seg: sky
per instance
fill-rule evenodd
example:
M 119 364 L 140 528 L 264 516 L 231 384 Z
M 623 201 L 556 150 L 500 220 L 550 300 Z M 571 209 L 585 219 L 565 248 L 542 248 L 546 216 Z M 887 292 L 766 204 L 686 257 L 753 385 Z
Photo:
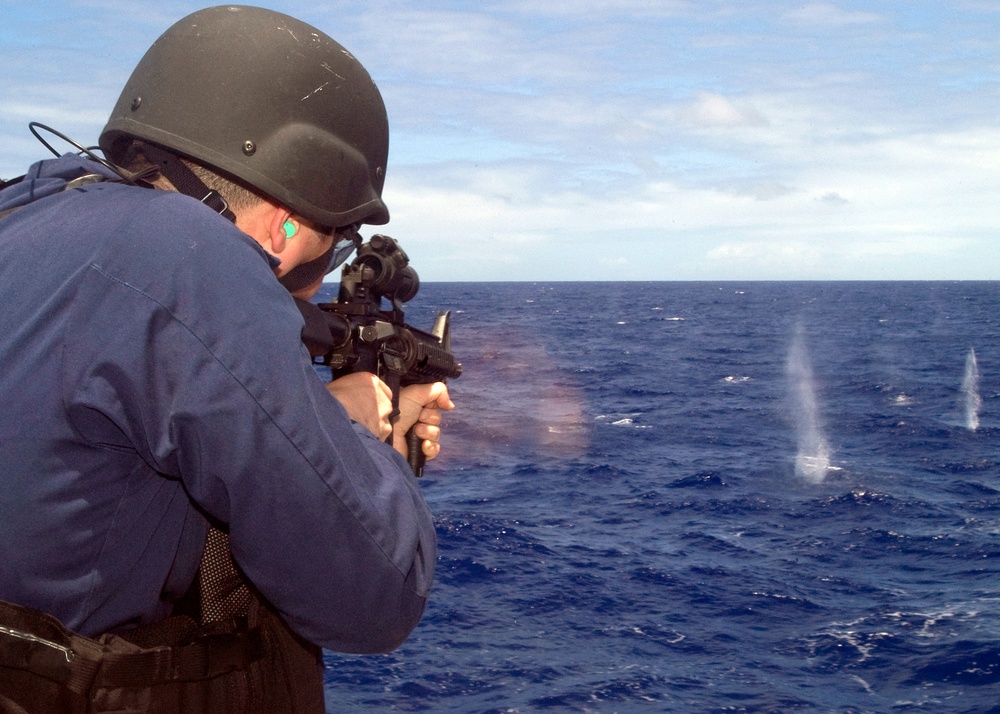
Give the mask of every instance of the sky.
M 263 5 L 310 22 L 349 49 L 369 71 L 384 96 L 390 120 L 390 156 L 384 193 L 392 221 L 376 231 L 396 237 L 424 281 L 677 280 L 998 280 L 1000 274 L 1000 3 L 993 0 L 910 0 L 803 2 L 736 0 L 441 0 L 360 1 L 274 0 Z M 49 153 L 27 131 L 28 121 L 40 121 L 92 146 L 125 81 L 148 46 L 175 21 L 207 4 L 182 0 L 0 0 L 0 177 L 12 178 Z

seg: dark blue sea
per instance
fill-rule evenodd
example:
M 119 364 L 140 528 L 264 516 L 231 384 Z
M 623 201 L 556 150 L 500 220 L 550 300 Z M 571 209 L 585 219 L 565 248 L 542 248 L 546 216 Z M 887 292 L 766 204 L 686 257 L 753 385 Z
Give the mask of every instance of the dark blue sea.
M 958 282 L 592 283 L 428 283 L 407 307 L 407 323 L 429 330 L 437 310 L 453 310 L 453 347 L 465 370 L 450 386 L 459 408 L 447 417 L 443 456 L 428 465 L 422 488 L 435 515 L 440 547 L 435 587 L 423 620 L 402 648 L 388 655 L 358 657 L 326 653 L 326 687 L 331 712 L 1000 712 L 1000 283 Z

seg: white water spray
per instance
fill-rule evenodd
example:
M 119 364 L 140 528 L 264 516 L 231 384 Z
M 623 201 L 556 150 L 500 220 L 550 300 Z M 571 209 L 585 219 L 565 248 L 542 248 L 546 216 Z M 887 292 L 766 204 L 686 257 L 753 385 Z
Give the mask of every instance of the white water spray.
M 965 421 L 966 428 L 971 431 L 976 431 L 979 426 L 979 414 L 982 404 L 982 399 L 979 393 L 979 373 L 977 361 L 974 349 L 970 348 L 965 364 L 965 370 L 961 388 L 964 403 Z
M 792 415 L 797 429 L 798 447 L 795 462 L 796 475 L 812 483 L 818 483 L 824 480 L 826 474 L 830 469 L 830 450 L 822 431 L 811 365 L 805 346 L 801 328 L 796 333 L 788 355 L 787 370 L 794 411 Z

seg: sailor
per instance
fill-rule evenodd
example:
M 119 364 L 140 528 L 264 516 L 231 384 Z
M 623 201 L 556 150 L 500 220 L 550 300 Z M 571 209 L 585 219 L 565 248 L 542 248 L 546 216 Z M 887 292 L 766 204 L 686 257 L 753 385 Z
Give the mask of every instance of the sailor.
M 300 342 L 302 320 L 290 293 L 308 297 L 358 243 L 358 226 L 389 221 L 382 195 L 388 147 L 388 122 L 380 93 L 359 61 L 317 28 L 280 13 L 247 6 L 220 6 L 198 11 L 169 27 L 138 63 L 99 138 L 104 164 L 85 154 L 40 161 L 0 193 L 0 536 L 0 711 L 256 712 L 324 711 L 320 648 L 356 653 L 386 652 L 403 642 L 421 617 L 432 581 L 436 544 L 432 519 L 407 461 L 405 433 L 413 426 L 428 459 L 438 455 L 441 413 L 454 407 L 443 383 L 404 387 L 394 426 L 389 388 L 373 374 L 359 373 L 324 385 Z

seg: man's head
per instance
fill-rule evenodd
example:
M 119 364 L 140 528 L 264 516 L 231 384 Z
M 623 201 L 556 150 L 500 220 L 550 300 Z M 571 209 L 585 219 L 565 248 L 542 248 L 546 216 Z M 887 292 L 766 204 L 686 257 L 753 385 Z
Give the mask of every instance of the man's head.
M 381 199 L 388 149 L 388 123 L 381 95 L 362 65 L 344 48 L 319 30 L 284 14 L 248 6 L 219 6 L 195 12 L 169 28 L 149 49 L 130 77 L 100 137 L 101 148 L 112 162 L 125 163 L 137 140 L 154 143 L 233 179 L 315 225 L 336 228 L 362 223 L 382 224 L 388 221 L 388 211 Z

